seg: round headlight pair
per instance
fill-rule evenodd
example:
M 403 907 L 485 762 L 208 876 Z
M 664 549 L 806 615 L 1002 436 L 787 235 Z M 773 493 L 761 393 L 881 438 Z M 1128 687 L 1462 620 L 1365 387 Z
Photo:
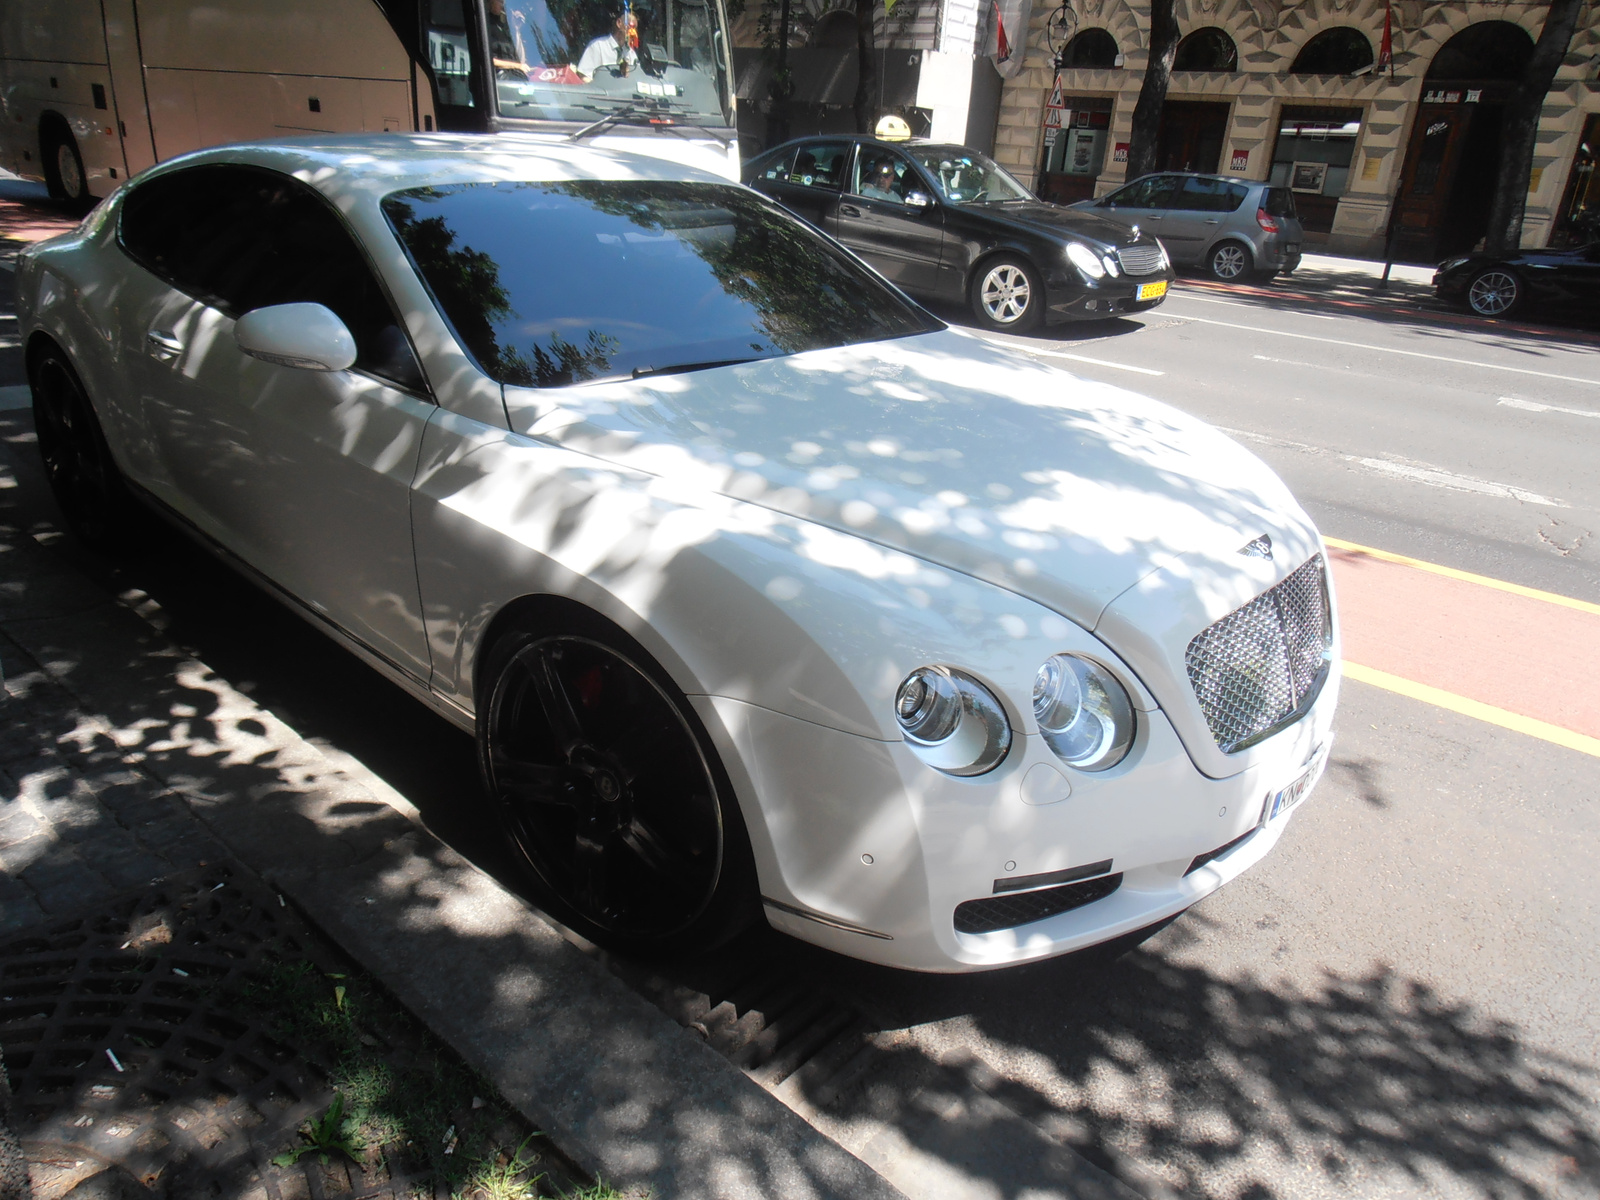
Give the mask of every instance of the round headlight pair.
M 1134 713 L 1125 689 L 1108 670 L 1093 661 L 1068 654 L 1057 654 L 1046 660 L 1037 673 L 1033 689 L 1033 711 L 1042 735 L 1055 754 L 1071 767 L 1086 771 L 1101 771 L 1113 767 L 1125 757 L 1134 739 Z
M 1012 735 L 1003 707 L 991 692 L 970 675 L 944 666 L 929 666 L 915 669 L 901 684 L 895 698 L 895 718 L 908 744 L 928 765 L 948 774 L 964 777 L 982 775 L 1000 764 L 1010 747 Z

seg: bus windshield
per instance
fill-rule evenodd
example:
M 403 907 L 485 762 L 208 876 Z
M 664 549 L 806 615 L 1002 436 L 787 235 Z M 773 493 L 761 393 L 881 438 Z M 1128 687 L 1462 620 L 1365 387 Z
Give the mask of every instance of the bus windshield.
M 589 123 L 609 117 L 657 125 L 681 124 L 728 128 L 732 123 L 729 89 L 716 30 L 722 14 L 716 0 L 484 0 L 483 15 L 489 50 L 495 104 L 501 118 Z

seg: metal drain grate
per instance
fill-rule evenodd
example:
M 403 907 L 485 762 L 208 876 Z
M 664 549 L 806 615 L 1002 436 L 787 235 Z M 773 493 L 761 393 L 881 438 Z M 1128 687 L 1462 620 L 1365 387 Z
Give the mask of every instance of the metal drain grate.
M 213 1010 L 207 999 L 241 983 L 239 976 L 269 940 L 300 950 L 283 910 L 275 912 L 245 890 L 236 871 L 218 868 L 116 903 L 106 915 L 64 921 L 0 946 L 0 1041 L 15 1093 L 18 1130 L 27 1139 L 82 1149 L 151 1183 L 178 1161 L 207 1172 L 250 1158 L 250 1139 L 268 1142 L 290 1136 L 323 1098 L 320 1072 L 257 1025 Z

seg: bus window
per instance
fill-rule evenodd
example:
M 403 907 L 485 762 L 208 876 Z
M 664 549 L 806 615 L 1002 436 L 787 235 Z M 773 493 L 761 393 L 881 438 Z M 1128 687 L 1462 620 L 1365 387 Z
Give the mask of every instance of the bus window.
M 436 102 L 440 105 L 471 108 L 475 105 L 470 85 L 472 61 L 463 0 L 428 0 L 427 33 L 427 51 L 435 82 Z
M 592 122 L 633 101 L 684 123 L 728 127 L 733 120 L 715 32 L 720 16 L 712 0 L 484 0 L 488 43 L 493 64 L 496 105 L 501 118 Z

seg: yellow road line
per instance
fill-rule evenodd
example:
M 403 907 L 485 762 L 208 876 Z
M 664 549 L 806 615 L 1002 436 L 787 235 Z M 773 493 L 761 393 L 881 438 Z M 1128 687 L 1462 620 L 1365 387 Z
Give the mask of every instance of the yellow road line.
M 1600 758 L 1600 739 L 1570 730 L 1346 660 L 1342 667 L 1346 678 L 1378 687 L 1458 713 Z
M 1594 615 L 1600 615 L 1600 604 L 1547 592 L 1409 557 L 1325 536 L 1324 541 L 1329 546 L 1341 550 L 1363 554 L 1385 561 L 1403 565 L 1443 576 L 1570 608 Z

